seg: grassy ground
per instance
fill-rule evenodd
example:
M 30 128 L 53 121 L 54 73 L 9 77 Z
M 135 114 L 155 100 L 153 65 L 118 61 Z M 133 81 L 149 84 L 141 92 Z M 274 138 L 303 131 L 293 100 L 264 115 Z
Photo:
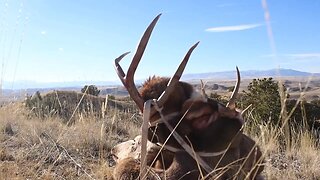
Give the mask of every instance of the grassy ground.
M 85 117 L 79 118 L 72 126 L 66 126 L 61 119 L 55 117 L 47 118 L 43 120 L 30 115 L 21 102 L 4 106 L 0 108 L 0 179 L 110 179 L 112 168 L 108 157 L 110 149 L 117 143 L 135 137 L 139 132 L 139 128 L 141 121 L 139 115 L 112 109 L 107 110 L 106 117 L 102 119 L 91 117 Z M 285 137 L 287 141 L 290 139 L 292 143 L 281 148 L 279 139 L 281 133 L 272 127 L 251 124 L 255 128 L 249 127 L 245 127 L 245 132 L 255 139 L 258 142 L 266 157 L 266 166 L 264 173 L 267 179 L 320 179 L 320 150 L 316 145 L 315 140 L 311 134 L 304 129 L 295 133 L 294 137 Z M 250 116 L 249 121 L 256 119 Z
M 319 139 L 317 140 L 312 132 L 303 127 L 299 130 L 295 130 L 291 129 L 291 137 L 286 136 L 284 128 L 280 130 L 270 125 L 255 125 L 256 123 L 250 124 L 256 128 L 246 127 L 245 132 L 255 139 L 258 143 L 264 153 L 266 161 L 265 164 L 265 169 L 263 173 L 266 179 L 288 179 L 292 180 L 296 179 L 298 180 L 303 179 L 312 180 L 320 179 L 320 171 L 319 167 L 320 161 L 320 154 Z
M 48 118 L 45 120 L 38 119 L 34 117 L 28 117 L 27 113 L 24 107 L 19 103 L 10 105 L 0 108 L 0 179 L 99 179 L 103 179 L 104 175 L 109 173 L 108 154 L 111 148 L 118 142 L 134 137 L 139 133 L 139 124 L 136 117 L 131 114 L 122 113 L 112 110 L 108 111 L 106 119 L 97 119 L 93 117 L 86 117 L 71 126 L 67 126 L 58 118 Z

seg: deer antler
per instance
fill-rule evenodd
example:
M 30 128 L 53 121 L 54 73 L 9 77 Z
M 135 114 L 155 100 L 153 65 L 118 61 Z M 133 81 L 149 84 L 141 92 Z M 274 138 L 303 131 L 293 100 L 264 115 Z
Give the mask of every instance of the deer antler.
M 115 59 L 115 68 L 119 77 L 123 84 L 126 88 L 131 97 L 135 102 L 141 111 L 143 111 L 143 107 L 144 101 L 138 91 L 135 85 L 134 80 L 134 74 L 139 63 L 141 59 L 146 47 L 152 32 L 157 22 L 161 15 L 160 13 L 151 23 L 146 30 L 143 35 L 139 43 L 138 47 L 130 65 L 126 75 L 123 70 L 119 63 L 123 57 L 124 57 L 131 52 L 127 52 Z
M 174 75 L 173 75 L 168 83 L 166 90 L 162 93 L 162 95 L 158 98 L 157 103 L 159 107 L 162 107 L 163 105 L 167 100 L 169 96 L 172 92 L 174 90 L 174 86 L 180 79 L 182 75 L 186 65 L 189 59 L 191 54 L 196 47 L 200 43 L 198 42 L 192 46 L 188 51 L 184 58 L 180 64 Z
M 134 80 L 134 74 L 139 63 L 141 59 L 150 37 L 153 29 L 161 15 L 160 13 L 151 23 L 146 30 L 143 35 L 141 39 L 136 52 L 133 58 L 126 75 L 123 70 L 119 63 L 122 59 L 124 57 L 131 52 L 127 52 L 115 59 L 115 68 L 119 77 L 123 84 L 126 88 L 131 97 L 135 102 L 141 111 L 142 113 L 143 111 L 143 107 L 144 101 L 138 91 L 135 85 Z M 159 98 L 158 97 L 157 103 L 159 107 L 162 107 L 167 100 L 169 96 L 172 92 L 176 83 L 179 81 L 192 52 L 197 46 L 200 43 L 198 42 L 192 46 L 189 50 L 180 64 L 174 75 L 171 78 L 168 84 L 166 89 Z
M 237 81 L 234 89 L 231 96 L 229 101 L 226 106 L 227 107 L 233 110 L 234 110 L 236 106 L 235 107 L 236 97 L 237 97 L 240 85 L 240 81 L 241 81 L 240 77 L 240 73 L 238 67 L 236 67 L 237 75 Z

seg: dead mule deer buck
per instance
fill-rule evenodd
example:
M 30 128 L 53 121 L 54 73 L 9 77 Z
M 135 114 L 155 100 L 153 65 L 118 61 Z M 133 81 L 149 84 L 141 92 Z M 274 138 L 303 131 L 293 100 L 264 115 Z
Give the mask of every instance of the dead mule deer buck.
M 154 175 L 147 177 L 153 179 L 196 179 L 203 175 L 218 175 L 213 177 L 223 179 L 233 178 L 241 174 L 241 177 L 253 179 L 258 179 L 264 167 L 259 165 L 261 161 L 261 152 L 253 140 L 241 133 L 243 122 L 242 114 L 235 109 L 235 101 L 239 88 L 240 78 L 240 74 L 237 68 L 238 79 L 237 84 L 227 106 L 225 106 L 218 102 L 207 98 L 197 91 L 188 83 L 179 81 L 188 60 L 192 52 L 198 44 L 198 43 L 191 47 L 180 64 L 176 72 L 171 78 L 155 77 L 149 78 L 143 85 L 141 93 L 137 90 L 134 81 L 134 74 L 143 54 L 153 29 L 160 16 L 160 15 L 154 19 L 146 30 L 139 44 L 126 75 L 118 62 L 129 53 L 125 53 L 115 60 L 115 67 L 119 77 L 142 113 L 144 110 L 144 103 L 151 99 L 156 99 L 152 105 L 149 121 L 151 127 L 149 128 L 148 139 L 153 143 L 163 146 L 166 151 L 172 151 L 174 154 L 170 161 L 170 165 L 165 165 L 163 169 L 153 168 Z M 128 171 L 135 172 L 139 163 L 133 158 L 125 158 L 115 169 L 115 178 L 127 177 Z M 185 147 L 186 144 L 194 150 L 194 157 Z M 201 160 L 210 167 L 204 167 L 200 160 Z M 218 173 L 214 172 L 219 168 L 224 170 Z M 173 137 L 172 132 L 181 138 Z M 207 172 L 211 168 L 213 172 Z M 200 161 L 201 168 L 198 167 Z M 203 167 L 206 172 L 202 172 Z M 148 166 L 152 166 L 149 162 Z

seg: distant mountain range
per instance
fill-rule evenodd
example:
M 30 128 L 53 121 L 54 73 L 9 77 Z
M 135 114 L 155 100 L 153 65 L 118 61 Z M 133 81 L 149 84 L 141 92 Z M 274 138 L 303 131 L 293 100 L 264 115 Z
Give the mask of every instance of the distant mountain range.
M 79 87 L 82 87 L 87 84 L 93 84 L 99 86 L 116 86 L 121 85 L 120 81 L 90 81 L 92 82 L 84 81 L 58 82 L 48 82 L 24 81 L 15 81 L 14 83 L 5 81 L 3 84 L 3 91 L 6 91 L 6 89 L 40 89 L 57 88 L 62 89 L 68 87 L 69 89 L 72 88 L 79 89 Z M 259 71 L 255 70 L 241 71 L 241 79 L 249 79 L 265 77 L 274 77 L 278 76 L 289 77 L 299 77 L 316 76 L 320 76 L 320 73 L 313 73 L 305 72 L 289 69 L 273 69 L 269 70 Z M 182 79 L 186 81 L 190 80 L 203 79 L 214 79 L 221 80 L 236 79 L 236 71 L 224 71 L 222 72 L 199 73 L 195 74 L 186 74 L 182 76 Z M 144 80 L 137 80 L 137 84 L 142 82 Z
M 109 86 L 113 86 L 120 85 L 120 82 L 114 81 L 79 81 L 59 82 L 46 82 L 26 81 L 15 81 L 14 83 L 10 82 L 4 81 L 3 85 L 3 89 L 27 89 L 31 88 L 33 89 L 44 88 L 42 89 L 51 88 L 60 88 L 62 89 L 67 87 L 70 88 L 74 87 L 75 88 L 83 87 L 84 85 L 93 84 L 99 86 L 104 86 L 108 85 Z
M 303 77 L 316 76 L 320 76 L 320 73 L 313 73 L 305 72 L 289 69 L 273 69 L 269 70 L 260 70 L 262 71 L 252 70 L 242 71 L 240 70 L 242 80 L 243 79 L 249 79 L 265 77 L 279 77 L 277 76 L 284 77 Z M 185 80 L 200 79 L 217 79 L 222 80 L 235 79 L 236 77 L 236 72 L 234 71 L 225 71 L 221 72 L 214 72 L 206 73 L 190 74 L 186 74 L 181 77 Z

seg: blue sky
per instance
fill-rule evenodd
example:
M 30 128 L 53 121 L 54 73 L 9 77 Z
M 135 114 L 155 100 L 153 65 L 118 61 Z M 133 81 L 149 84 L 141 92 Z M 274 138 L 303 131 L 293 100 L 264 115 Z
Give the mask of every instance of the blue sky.
M 320 72 L 320 0 L 309 0 L 305 1 L 297 0 L 286 1 L 282 0 L 267 0 L 273 37 L 268 35 L 265 13 L 260 0 L 218 0 L 202 1 L 180 0 L 173 1 L 127 0 L 122 1 L 116 0 L 100 1 L 78 0 L 56 0 L 52 1 L 38 0 L 0 0 L 0 46 L 1 80 L 8 81 L 29 80 L 43 82 L 88 81 L 108 81 L 119 80 L 113 67 L 113 60 L 124 52 L 129 51 L 134 52 L 142 34 L 147 26 L 157 14 L 163 13 L 153 32 L 146 51 L 136 73 L 135 79 L 143 79 L 153 74 L 170 76 L 174 71 L 189 48 L 199 40 L 200 43 L 191 56 L 185 73 L 199 73 L 232 70 L 237 66 L 242 70 L 263 70 L 281 67 L 311 72 Z M 121 62 L 126 70 L 133 55 L 132 53 Z M 275 43 L 275 51 L 270 46 L 270 41 Z

